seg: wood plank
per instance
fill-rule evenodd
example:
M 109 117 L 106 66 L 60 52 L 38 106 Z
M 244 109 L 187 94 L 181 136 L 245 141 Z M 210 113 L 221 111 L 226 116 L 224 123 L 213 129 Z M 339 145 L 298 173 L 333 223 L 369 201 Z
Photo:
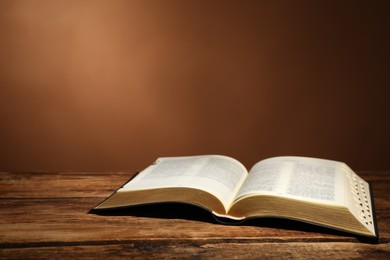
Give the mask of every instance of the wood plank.
M 99 259 L 107 257 L 110 258 L 119 258 L 144 259 L 148 258 L 157 259 L 187 258 L 206 259 L 257 259 L 261 258 L 306 259 L 388 259 L 390 256 L 390 247 L 389 243 L 377 245 L 360 244 L 344 242 L 308 242 L 304 243 L 300 242 L 285 243 L 273 242 L 262 243 L 251 241 L 228 241 L 218 240 L 214 241 L 202 240 L 156 240 L 152 241 L 129 241 L 125 243 L 106 245 L 81 245 L 57 246 L 53 245 L 39 247 L 19 248 L 6 248 L 0 249 L 0 258 L 29 259 L 59 259 L 75 259 L 86 258 Z
M 119 171 L 113 171 L 111 172 L 0 172 L 0 184 L 2 188 L 0 190 L 0 198 L 33 198 L 74 197 L 93 196 L 106 197 L 131 179 L 135 172 Z M 374 195 L 380 195 L 381 198 L 390 198 L 390 193 L 386 192 L 389 187 L 389 172 L 363 172 L 358 174 L 364 179 L 371 182 L 374 188 Z
M 96 203 L 98 198 L 57 198 L 48 200 L 36 199 L 6 199 L 0 200 L 0 228 L 2 232 L 0 239 L 2 246 L 19 243 L 66 242 L 77 242 L 101 240 L 108 241 L 133 240 L 142 239 L 149 240 L 165 238 L 180 238 L 199 239 L 222 238 L 230 239 L 235 238 L 252 238 L 261 241 L 340 241 L 359 242 L 359 239 L 347 234 L 298 222 L 278 219 L 262 219 L 252 220 L 243 225 L 238 226 L 224 225 L 216 223 L 209 212 L 187 205 L 159 205 L 135 208 L 112 212 L 105 216 L 87 213 Z M 390 234 L 387 226 L 388 220 L 380 221 L 381 237 L 381 243 L 390 241 Z
M 76 234 L 80 241 L 84 239 L 93 240 L 97 230 L 108 239 L 112 239 L 108 235 L 114 228 L 118 230 L 128 230 L 129 222 L 137 231 L 132 234 L 139 234 L 135 238 L 144 237 L 149 238 L 164 237 L 167 232 L 159 233 L 155 227 L 170 227 L 170 232 L 173 228 L 181 231 L 175 235 L 179 237 L 187 236 L 205 238 L 214 236 L 223 237 L 239 236 L 272 237 L 286 237 L 291 236 L 295 239 L 308 239 L 312 238 L 339 239 L 340 234 L 329 233 L 327 229 L 319 229 L 314 226 L 279 220 L 257 220 L 249 222 L 249 225 L 262 225 L 264 228 L 244 228 L 218 225 L 214 223 L 209 213 L 191 207 L 171 208 L 164 206 L 158 206 L 120 212 L 123 216 L 99 216 L 88 214 L 88 211 L 112 193 L 111 186 L 119 187 L 128 180 L 130 174 L 126 172 L 110 173 L 81 173 L 1 173 L 0 185 L 7 188 L 2 193 L 0 204 L 0 222 L 1 228 L 6 234 L 0 238 L 2 242 L 31 241 L 68 241 L 72 232 Z M 390 201 L 381 197 L 388 192 L 383 185 L 374 185 L 374 191 L 380 194 L 376 201 L 378 223 L 382 241 L 386 241 L 390 238 L 388 220 L 390 216 Z M 388 175 L 382 174 L 376 175 L 370 174 L 370 178 L 381 183 L 388 183 L 382 180 Z M 29 238 L 23 234 L 34 233 L 35 229 L 41 231 Z M 57 225 L 62 225 L 62 229 L 67 232 L 58 232 Z M 125 231 L 119 239 L 128 239 Z M 169 211 L 183 211 L 183 214 L 177 213 L 169 214 Z M 6 185 L 14 182 L 18 183 L 10 187 Z M 77 226 L 82 226 L 86 230 L 80 230 Z M 8 197 L 14 197 L 9 199 L 4 198 L 4 194 Z M 165 215 L 160 213 L 165 211 Z M 57 233 L 57 237 L 52 234 Z
M 123 256 L 139 258 L 182 258 L 190 256 L 198 258 L 231 258 L 235 256 L 242 258 L 274 257 L 309 258 L 385 258 L 390 256 L 390 213 L 389 172 L 380 173 L 366 172 L 359 175 L 373 184 L 379 229 L 381 237 L 378 245 L 359 243 L 365 241 L 351 235 L 294 221 L 271 219 L 262 219 L 252 220 L 241 226 L 229 226 L 216 223 L 208 212 L 188 205 L 159 205 L 121 210 L 104 215 L 88 214 L 88 211 L 126 182 L 134 174 L 124 172 L 106 172 L 12 173 L 6 172 L 0 173 L 0 258 L 81 258 L 85 257 L 100 258 L 107 256 Z
M 105 197 L 109 195 L 129 180 L 134 174 L 135 174 L 135 172 L 116 172 L 32 172 L 21 172 L 17 173 L 5 172 L 0 172 L 0 184 L 2 188 L 0 190 L 0 198 L 46 198 L 69 197 Z

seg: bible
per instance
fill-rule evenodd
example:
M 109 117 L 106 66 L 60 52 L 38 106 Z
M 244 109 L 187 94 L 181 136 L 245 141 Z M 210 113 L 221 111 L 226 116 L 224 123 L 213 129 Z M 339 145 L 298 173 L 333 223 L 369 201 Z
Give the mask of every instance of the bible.
M 249 171 L 238 161 L 231 157 L 219 155 L 199 155 L 195 156 L 163 157 L 158 159 L 152 164 L 138 174 L 96 207 L 94 211 L 155 203 L 176 202 L 190 204 L 201 207 L 209 211 L 220 221 L 243 221 L 250 218 L 267 217 L 285 218 L 309 223 L 362 236 L 378 238 L 378 234 L 375 216 L 373 197 L 369 183 L 360 178 L 353 170 L 344 163 L 330 160 L 304 157 L 289 156 L 275 157 L 259 161 Z

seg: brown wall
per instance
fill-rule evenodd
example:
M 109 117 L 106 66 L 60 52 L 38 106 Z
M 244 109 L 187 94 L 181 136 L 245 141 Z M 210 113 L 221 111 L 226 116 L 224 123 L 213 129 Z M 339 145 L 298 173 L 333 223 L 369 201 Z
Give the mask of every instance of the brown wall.
M 108 1 L 51 1 L 21 1 L 1 0 L 0 8 L 0 170 L 49 170 L 66 169 L 89 170 L 142 169 L 159 156 L 165 156 L 215 153 L 233 156 L 249 166 L 261 158 L 278 155 L 302 155 L 328 158 L 344 161 L 356 169 L 390 169 L 389 149 L 390 145 L 389 72 L 389 1 Z

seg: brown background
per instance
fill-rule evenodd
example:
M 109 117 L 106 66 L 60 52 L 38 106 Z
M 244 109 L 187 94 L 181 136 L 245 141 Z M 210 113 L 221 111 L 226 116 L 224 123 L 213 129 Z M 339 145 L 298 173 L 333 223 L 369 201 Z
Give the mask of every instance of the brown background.
M 0 8 L 0 170 L 89 170 L 142 169 L 159 156 L 167 156 L 216 153 L 233 156 L 249 166 L 263 158 L 278 155 L 305 155 L 346 161 L 355 170 L 369 169 L 376 170 L 390 169 L 388 149 L 390 145 L 389 72 L 389 1 L 111 1 L 28 1 L 1 0 Z

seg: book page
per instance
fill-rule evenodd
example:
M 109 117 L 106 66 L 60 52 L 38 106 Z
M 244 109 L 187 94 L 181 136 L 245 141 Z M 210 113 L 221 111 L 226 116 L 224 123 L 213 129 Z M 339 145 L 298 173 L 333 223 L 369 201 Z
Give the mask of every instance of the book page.
M 345 205 L 345 181 L 344 174 L 341 170 L 340 166 L 342 163 L 334 161 L 320 159 L 301 157 L 277 157 L 265 160 L 258 163 L 252 168 L 247 178 L 239 192 L 236 198 L 258 194 L 265 194 L 281 196 L 297 199 L 330 204 Z
M 344 169 L 347 185 L 349 187 L 348 191 L 346 195 L 350 212 L 369 230 L 376 235 L 375 224 L 373 201 L 371 197 L 371 193 L 369 184 L 361 178 L 351 169 L 345 165 Z
M 194 188 L 204 190 L 216 196 L 224 205 L 226 210 L 231 203 L 247 175 L 247 171 L 243 165 L 237 161 L 229 157 L 216 155 L 204 156 L 172 157 L 159 158 L 155 164 L 150 166 L 139 174 L 131 181 L 124 186 L 120 191 L 129 190 L 140 190 L 157 188 L 176 187 L 183 187 Z

